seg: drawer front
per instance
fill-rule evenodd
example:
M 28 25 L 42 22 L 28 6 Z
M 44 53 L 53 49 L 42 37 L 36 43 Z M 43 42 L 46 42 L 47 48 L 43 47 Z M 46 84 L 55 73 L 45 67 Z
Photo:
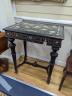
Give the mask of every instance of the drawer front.
M 32 35 L 28 35 L 27 38 L 28 41 L 38 43 L 43 44 L 44 40 L 45 40 L 44 37 Z
M 12 32 L 6 32 L 6 37 L 11 38 L 19 39 L 22 40 L 26 40 L 32 42 L 43 44 L 44 40 L 45 40 L 44 37 L 39 36 L 35 35 L 24 34 L 20 33 Z
M 61 47 L 61 41 L 63 40 L 52 38 L 46 38 L 47 44 L 48 45 L 59 47 Z

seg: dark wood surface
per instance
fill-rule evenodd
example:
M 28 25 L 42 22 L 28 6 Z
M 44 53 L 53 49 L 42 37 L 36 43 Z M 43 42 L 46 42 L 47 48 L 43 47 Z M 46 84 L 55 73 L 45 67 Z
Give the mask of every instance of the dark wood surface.
M 6 37 L 5 36 L 5 32 L 0 32 L 0 56 L 1 54 L 2 53 L 6 50 L 8 49 L 8 42 Z M 8 59 L 4 58 L 0 58 L 0 73 L 5 72 L 8 70 Z
M 52 46 L 52 52 L 50 53 L 51 59 L 49 65 L 47 66 L 48 67 L 43 69 L 46 69 L 48 73 L 48 77 L 47 82 L 50 83 L 52 71 L 53 71 L 54 66 L 56 58 L 58 55 L 57 51 L 58 51 L 61 46 L 61 43 L 64 38 L 64 27 L 63 25 L 59 25 L 55 24 L 55 25 L 50 23 L 38 21 L 24 20 L 24 21 L 13 25 L 5 28 L 4 29 L 6 33 L 6 36 L 10 42 L 11 53 L 13 58 L 14 66 L 16 74 L 18 72 L 17 68 L 24 63 L 27 62 L 27 41 L 33 42 L 37 43 L 42 44 L 45 42 L 47 42 L 47 45 Z M 19 65 L 17 65 L 16 58 L 16 53 L 15 48 L 16 44 L 14 42 L 15 38 L 16 39 L 24 40 L 24 47 L 25 57 L 23 63 Z M 39 67 L 41 66 L 38 66 L 36 62 L 35 63 L 35 67 Z M 40 67 L 42 68 L 44 67 Z
M 72 76 L 72 50 L 70 50 L 70 54 L 67 59 L 66 61 L 66 65 L 64 69 L 63 70 L 63 77 L 62 77 L 59 87 L 59 89 L 60 91 L 63 85 L 63 83 L 66 77 L 70 75 Z
M 4 32 L 0 32 L 0 54 L 5 51 L 8 47 L 7 37 L 6 39 L 5 34 Z

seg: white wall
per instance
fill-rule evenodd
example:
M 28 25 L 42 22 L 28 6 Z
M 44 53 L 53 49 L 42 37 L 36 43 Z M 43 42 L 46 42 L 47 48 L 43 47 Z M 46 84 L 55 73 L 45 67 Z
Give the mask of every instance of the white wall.
M 49 2 L 49 0 L 42 0 L 42 2 L 32 2 L 32 0 L 14 0 L 16 1 L 15 5 L 16 3 L 16 12 L 18 16 L 24 16 L 28 17 L 26 16 L 33 17 L 41 18 L 54 19 L 58 20 L 60 19 L 63 20 L 61 19 L 66 20 L 72 20 L 72 0 L 67 0 L 67 2 L 63 3 L 59 3 Z
M 6 26 L 13 24 L 14 21 L 12 13 L 11 0 L 0 0 L 0 29 L 1 31 L 3 27 L 4 28 Z
M 12 11 L 11 0 L 0 0 L 0 31 L 4 31 L 2 29 L 7 26 L 12 25 L 14 22 L 14 20 Z M 0 57 L 7 57 L 11 59 L 10 51 L 8 49 L 7 51 L 0 55 Z

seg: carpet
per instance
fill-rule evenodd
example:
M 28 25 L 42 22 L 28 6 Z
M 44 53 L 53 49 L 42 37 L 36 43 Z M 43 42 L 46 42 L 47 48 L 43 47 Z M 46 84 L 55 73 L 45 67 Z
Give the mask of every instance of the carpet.
M 26 83 L 19 80 L 17 80 L 17 79 L 7 75 L 1 74 L 0 77 L 0 91 L 6 93 L 4 94 L 8 94 L 8 96 L 56 96 L 56 94 L 54 94 L 45 90 L 41 89 L 37 87 Z

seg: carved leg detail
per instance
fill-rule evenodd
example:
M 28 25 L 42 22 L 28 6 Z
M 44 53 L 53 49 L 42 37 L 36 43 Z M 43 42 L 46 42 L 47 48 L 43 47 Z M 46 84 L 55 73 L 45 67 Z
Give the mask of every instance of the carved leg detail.
M 57 51 L 59 50 L 59 47 L 52 47 L 52 52 L 50 53 L 51 57 L 51 59 L 47 70 L 48 74 L 47 84 L 48 83 L 49 85 L 51 77 L 54 66 L 55 62 L 55 60 L 58 55 Z
M 16 44 L 13 43 L 15 39 L 11 38 L 9 38 L 10 44 L 9 45 L 11 49 L 11 52 L 13 60 L 15 70 L 16 74 L 18 72 L 17 67 L 16 59 L 16 55 L 15 48 Z
M 26 62 L 27 58 L 27 43 L 24 39 L 24 50 L 25 54 L 24 58 L 24 62 Z

